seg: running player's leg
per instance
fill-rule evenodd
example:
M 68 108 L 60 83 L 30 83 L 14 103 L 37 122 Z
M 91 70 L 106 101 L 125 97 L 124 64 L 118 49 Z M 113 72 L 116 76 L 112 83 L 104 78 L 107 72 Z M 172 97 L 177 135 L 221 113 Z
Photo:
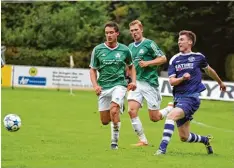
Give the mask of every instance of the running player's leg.
M 179 100 L 176 104 L 176 108 L 173 109 L 168 115 L 165 124 L 163 136 L 159 149 L 156 153 L 157 155 L 160 154 L 164 154 L 166 153 L 167 145 L 168 145 L 174 131 L 174 122 L 176 121 L 180 138 L 183 142 L 200 142 L 205 144 L 207 149 L 208 154 L 214 153 L 211 146 L 209 137 L 201 136 L 190 132 L 189 128 L 190 124 L 190 121 L 193 119 L 192 116 L 199 107 L 201 101 L 197 98 L 192 98 L 194 97 L 191 98 L 185 98 L 179 99 Z
M 99 96 L 98 103 L 98 107 L 100 114 L 100 119 L 103 125 L 107 125 L 111 122 L 110 109 L 111 101 L 111 97 L 112 89 L 107 89 L 109 90 L 103 90 Z M 112 136 L 113 135 L 112 124 L 111 125 L 111 136 Z M 113 138 L 111 137 L 111 141 L 112 141 Z
M 98 98 L 98 109 L 100 113 L 100 119 L 103 125 L 108 125 L 111 120 L 110 115 L 110 105 L 111 101 L 110 90 L 105 90 L 103 91 L 102 91 Z
M 129 91 L 128 96 L 128 111 L 131 121 L 134 132 L 136 133 L 139 139 L 139 141 L 137 144 L 133 144 L 133 146 L 144 146 L 148 144 L 147 138 L 146 137 L 144 133 L 144 129 L 143 128 L 142 123 L 139 116 L 138 117 L 138 112 L 141 107 L 142 107 L 143 97 L 141 91 L 141 85 L 137 80 L 137 86 L 136 90 L 133 91 Z
M 180 139 L 182 142 L 197 143 L 202 143 L 206 145 L 208 142 L 208 138 L 205 136 L 203 136 L 190 132 L 190 121 L 187 121 L 183 124 L 179 124 L 178 128 L 178 131 Z M 186 121 L 185 120 L 183 119 L 177 121 L 177 126 L 179 122 L 180 123 L 184 122 L 182 120 Z
M 176 121 L 178 129 L 178 134 L 179 132 L 180 139 L 182 142 L 197 143 L 203 143 L 206 147 L 206 149 L 208 154 L 212 154 L 213 152 L 213 150 L 210 144 L 211 138 L 213 137 L 209 136 L 202 136 L 195 133 L 190 132 L 190 122 L 193 118 L 192 116 L 199 107 L 201 101 L 195 98 L 190 98 L 190 102 L 191 101 L 193 105 L 192 104 L 189 108 L 183 107 L 180 108 L 184 108 L 185 113 L 185 117 L 184 118 L 177 121 Z M 178 106 L 180 106 L 179 104 Z
M 110 111 L 108 110 L 104 111 L 100 111 L 100 119 L 103 125 L 108 125 L 109 124 L 111 120 L 110 115 Z
M 120 113 L 122 113 L 124 102 L 125 95 L 127 90 L 126 87 L 120 86 L 115 86 L 112 91 L 112 97 L 111 101 L 110 110 L 111 124 L 111 148 L 114 149 L 118 149 L 118 147 L 119 133 L 121 124 L 120 119 Z
M 180 108 L 176 107 L 172 109 L 167 116 L 166 120 L 165 121 L 164 129 L 162 139 L 159 147 L 155 154 L 156 155 L 165 154 L 167 149 L 167 147 L 171 139 L 174 132 L 175 125 L 175 121 L 176 121 L 184 117 L 184 111 Z

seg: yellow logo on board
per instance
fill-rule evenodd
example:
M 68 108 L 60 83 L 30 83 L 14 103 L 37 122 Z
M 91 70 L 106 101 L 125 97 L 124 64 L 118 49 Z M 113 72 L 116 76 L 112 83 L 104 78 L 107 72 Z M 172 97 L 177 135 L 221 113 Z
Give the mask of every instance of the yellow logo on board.
M 30 76 L 36 76 L 38 72 L 37 68 L 32 67 L 32 68 L 29 69 L 29 72 Z

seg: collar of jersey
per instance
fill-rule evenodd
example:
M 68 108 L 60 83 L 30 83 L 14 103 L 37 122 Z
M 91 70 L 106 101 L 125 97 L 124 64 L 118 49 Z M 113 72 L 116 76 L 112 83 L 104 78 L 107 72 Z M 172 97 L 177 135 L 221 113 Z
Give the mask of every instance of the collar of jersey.
M 118 41 L 116 47 L 115 48 L 111 48 L 106 45 L 104 41 L 104 44 L 107 48 L 111 50 L 116 50 L 114 49 L 118 48 L 119 44 Z
M 185 56 L 189 55 L 194 54 L 194 52 L 184 53 L 180 52 L 180 55 Z
M 140 46 L 145 39 L 144 36 L 142 40 L 137 46 L 135 43 L 134 41 L 134 46 L 136 47 Z

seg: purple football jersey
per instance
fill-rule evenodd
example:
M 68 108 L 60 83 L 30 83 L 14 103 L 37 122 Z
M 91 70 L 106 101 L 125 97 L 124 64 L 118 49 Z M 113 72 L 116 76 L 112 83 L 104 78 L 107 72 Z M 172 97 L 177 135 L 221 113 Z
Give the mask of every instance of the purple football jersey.
M 168 75 L 169 77 L 173 77 L 173 76 L 177 78 L 182 77 L 184 73 L 189 73 L 191 76 L 190 80 L 184 81 L 178 85 L 173 87 L 173 93 L 174 97 L 180 97 L 189 96 L 193 97 L 193 95 L 199 95 L 199 93 L 206 89 L 204 85 L 201 81 L 202 79 L 202 74 L 201 69 L 204 69 L 208 67 L 208 64 L 206 59 L 205 56 L 200 53 L 189 52 L 191 53 L 182 54 L 184 53 L 179 53 L 175 55 L 171 58 L 169 62 Z

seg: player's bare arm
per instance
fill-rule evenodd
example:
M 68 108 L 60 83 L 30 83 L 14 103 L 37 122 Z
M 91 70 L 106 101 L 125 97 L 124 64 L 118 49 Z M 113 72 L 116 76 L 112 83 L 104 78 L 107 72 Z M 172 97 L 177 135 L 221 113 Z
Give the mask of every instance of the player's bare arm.
M 167 62 L 167 60 L 166 56 L 161 56 L 154 59 L 155 60 L 145 61 L 139 61 L 139 65 L 142 67 L 153 66 L 158 66 L 163 64 Z
M 96 69 L 90 68 L 90 78 L 94 89 L 96 93 L 96 95 L 100 95 L 101 94 L 101 90 L 102 90 L 101 86 L 98 85 L 97 80 L 97 73 Z
M 175 86 L 180 84 L 181 83 L 186 80 L 189 80 L 191 76 L 189 73 L 185 73 L 185 74 L 182 75 L 184 76 L 177 78 L 174 76 L 173 76 L 169 78 L 169 83 L 172 85 L 170 86 Z
M 216 81 L 217 81 L 220 86 L 220 90 L 222 91 L 226 91 L 226 86 L 222 81 L 214 69 L 209 66 L 208 67 L 204 69 L 206 74 Z
M 134 65 L 130 65 L 128 68 L 131 75 L 132 82 L 128 84 L 128 88 L 127 86 L 128 90 L 130 90 L 134 91 L 136 88 L 136 71 Z

